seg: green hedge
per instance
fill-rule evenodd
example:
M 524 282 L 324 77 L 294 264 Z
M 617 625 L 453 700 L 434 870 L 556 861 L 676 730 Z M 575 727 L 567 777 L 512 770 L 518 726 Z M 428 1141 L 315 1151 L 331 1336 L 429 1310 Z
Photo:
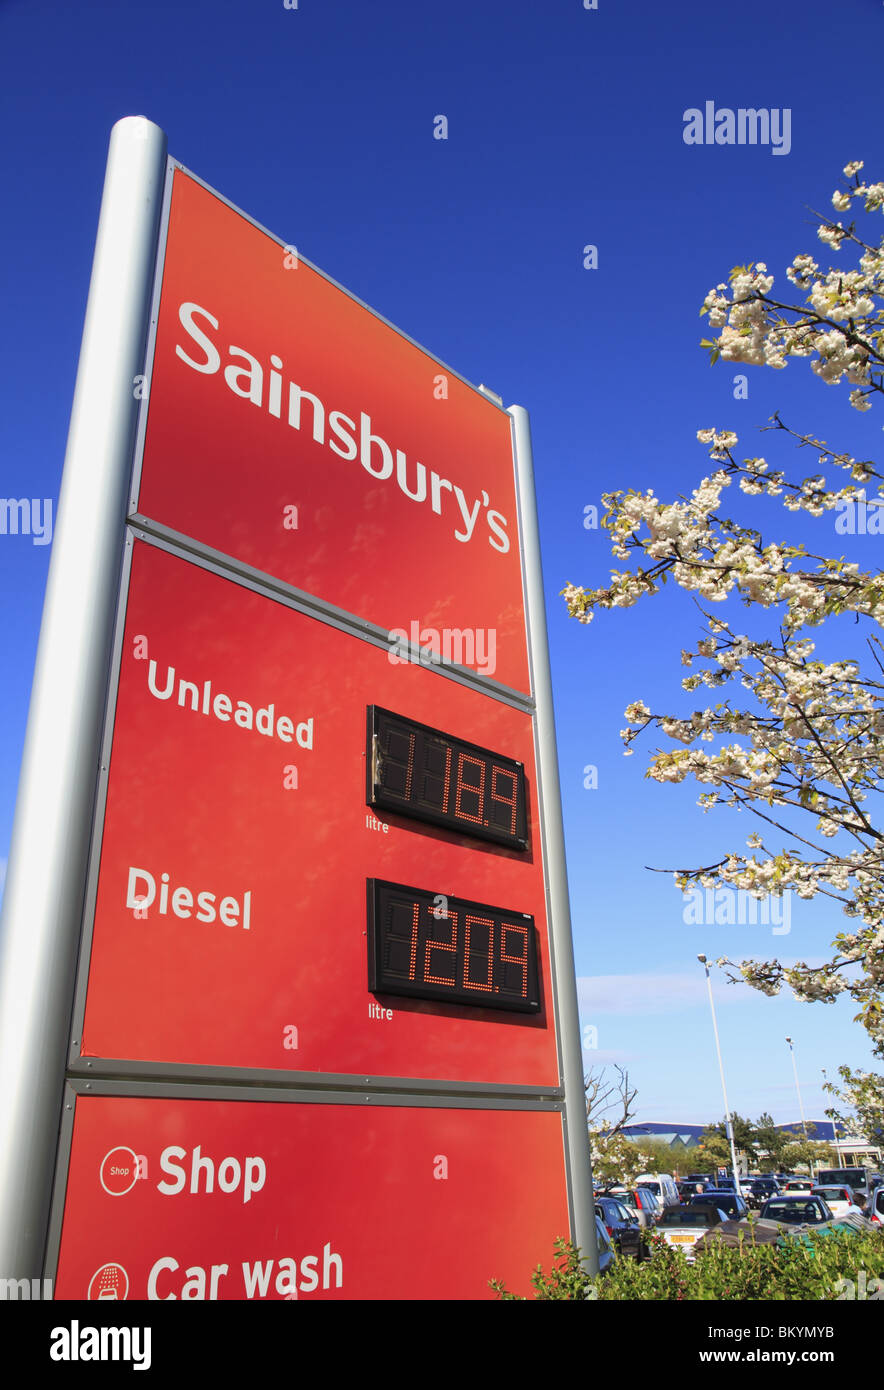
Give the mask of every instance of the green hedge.
M 548 1273 L 539 1266 L 531 1278 L 537 1300 L 662 1301 L 703 1300 L 765 1301 L 873 1299 L 884 1302 L 884 1232 L 873 1231 L 868 1234 L 810 1232 L 804 1237 L 788 1236 L 779 1244 L 754 1245 L 750 1240 L 735 1248 L 716 1243 L 697 1253 L 694 1263 L 688 1264 L 683 1252 L 665 1243 L 660 1235 L 650 1236 L 653 1252 L 650 1261 L 619 1258 L 608 1273 L 593 1283 L 580 1266 L 580 1252 L 564 1240 L 555 1242 L 555 1257 Z M 518 1299 L 498 1280 L 489 1281 L 502 1300 Z

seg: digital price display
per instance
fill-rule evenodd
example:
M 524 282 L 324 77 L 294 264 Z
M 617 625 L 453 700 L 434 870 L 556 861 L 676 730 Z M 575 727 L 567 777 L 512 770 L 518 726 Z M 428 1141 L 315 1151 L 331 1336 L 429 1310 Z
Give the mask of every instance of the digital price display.
M 376 879 L 368 879 L 368 922 L 369 990 L 375 993 L 405 995 L 479 1007 L 537 1013 L 541 1008 L 535 922 L 530 915 Z
M 521 850 L 528 847 L 525 774 L 523 764 L 374 705 L 368 707 L 367 804 Z

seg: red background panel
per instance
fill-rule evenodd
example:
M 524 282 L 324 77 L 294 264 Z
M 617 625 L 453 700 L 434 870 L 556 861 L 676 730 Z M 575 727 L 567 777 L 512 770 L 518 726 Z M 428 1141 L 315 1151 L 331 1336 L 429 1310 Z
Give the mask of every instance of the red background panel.
M 493 1111 L 400 1107 L 145 1098 L 78 1097 L 55 1293 L 59 1299 L 84 1299 L 96 1272 L 111 1262 L 125 1270 L 129 1299 L 147 1299 L 150 1272 L 161 1259 L 176 1261 L 156 1272 L 154 1297 L 180 1296 L 189 1276 L 193 1297 L 201 1290 L 196 1266 L 205 1271 L 205 1298 L 211 1290 L 210 1266 L 229 1266 L 216 1285 L 219 1299 L 246 1298 L 242 1266 L 273 1261 L 266 1298 L 286 1297 L 286 1282 L 276 1291 L 281 1259 L 296 1260 L 295 1284 L 298 1298 L 377 1299 L 477 1299 L 493 1297 L 487 1281 L 501 1277 L 513 1291 L 529 1295 L 531 1269 L 550 1260 L 554 1239 L 569 1235 L 561 1115 L 555 1112 Z M 121 1196 L 109 1195 L 98 1178 L 104 1156 L 121 1145 L 147 1160 L 147 1173 Z M 245 1203 L 243 1184 L 228 1193 L 219 1189 L 218 1166 L 227 1158 L 263 1160 L 265 1180 Z M 160 1156 L 171 1145 L 186 1151 L 174 1161 L 187 1175 L 181 1192 L 163 1193 L 157 1184 L 178 1185 L 176 1174 L 161 1167 Z M 206 1168 L 199 1172 L 197 1192 L 190 1192 L 195 1148 L 213 1163 L 213 1191 L 206 1191 Z M 316 1256 L 315 1277 L 301 1262 Z M 441 1158 L 447 1162 L 447 1178 L 437 1178 Z M 236 1171 L 227 1167 L 224 1178 L 230 1187 Z
M 453 375 L 447 374 L 448 399 L 435 399 L 441 365 L 303 263 L 286 270 L 283 248 L 191 178 L 175 172 L 139 499 L 139 512 L 383 627 L 495 630 L 497 680 L 527 692 L 529 683 L 510 422 L 506 414 Z M 408 498 L 393 476 L 379 480 L 357 458 L 348 461 L 330 448 L 330 412 L 338 410 L 359 426 L 362 412 L 370 417 L 371 432 L 405 455 L 407 487 L 418 493 L 417 463 L 425 465 L 428 491 L 432 471 L 461 489 L 468 512 L 480 505 L 469 541 L 454 491 L 441 489 L 437 507 Z M 194 319 L 222 355 L 218 371 L 202 374 L 175 353 L 178 345 L 192 361 L 208 365 L 207 354 L 179 322 L 179 307 L 194 302 L 220 323 L 216 332 L 202 316 Z M 236 394 L 224 380 L 225 366 L 247 367 L 246 360 L 228 355 L 231 344 L 251 354 L 261 364 L 260 405 Z M 292 381 L 321 400 L 326 412 L 323 443 L 313 439 L 313 407 L 305 401 L 300 429 L 288 424 L 289 385 Z M 508 553 L 493 547 L 487 519 L 492 510 L 507 518 Z M 270 412 L 272 354 L 282 361 L 279 417 Z M 284 528 L 284 508 L 298 507 L 298 530 Z M 380 447 L 374 445 L 373 467 L 379 470 Z
M 160 1062 L 543 1086 L 558 1084 L 531 716 L 415 664 L 391 664 L 389 653 L 143 542 L 135 541 L 102 844 L 82 1050 L 85 1055 Z M 365 881 L 372 876 L 533 915 L 537 926 L 543 1007 L 538 1015 L 509 1014 L 461 1005 L 376 996 L 392 1019 L 369 1017 Z M 530 847 L 522 853 L 386 812 L 387 833 L 366 827 L 365 780 L 366 706 L 372 702 L 526 764 Z M 170 875 L 169 887 L 251 900 L 250 928 L 161 914 L 157 900 L 141 920 L 125 903 L 130 868 Z M 311 751 L 178 705 L 179 678 L 260 708 L 314 725 Z M 166 690 L 170 667 L 176 674 L 171 699 L 157 699 L 147 688 L 151 658 L 158 690 Z M 289 767 L 297 767 L 297 790 L 284 787 Z

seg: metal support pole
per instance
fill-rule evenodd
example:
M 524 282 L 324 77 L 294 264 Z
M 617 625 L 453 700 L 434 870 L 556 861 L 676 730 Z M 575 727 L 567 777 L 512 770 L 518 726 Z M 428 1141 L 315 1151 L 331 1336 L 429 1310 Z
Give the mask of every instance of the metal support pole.
M 741 1190 L 738 1171 L 733 1124 L 727 1096 L 722 1057 L 710 977 L 708 962 L 705 955 L 700 954 L 697 959 L 704 965 L 710 1007 L 712 1016 L 713 1028 L 725 1108 L 726 1133 L 729 1140 L 732 1159 L 732 1167 L 736 1193 L 741 1196 Z
M 27 727 L 0 933 L 0 1277 L 37 1278 L 41 1275 L 59 1125 L 107 679 L 137 413 L 134 380 L 142 372 L 166 164 L 166 136 L 157 126 L 139 116 L 119 120 L 112 131 Z
M 594 1276 L 598 1274 L 598 1254 L 589 1141 L 585 1108 L 582 1057 L 561 806 L 552 693 L 529 418 L 526 409 L 513 405 L 508 412 L 512 416 L 528 609 L 528 632 L 532 663 L 539 758 L 539 801 L 547 858 L 551 937 L 558 1004 L 559 1041 L 565 1091 L 571 1196 L 575 1244 L 580 1247 L 586 1269 Z
M 802 1126 L 805 1142 L 809 1142 L 807 1127 L 801 1094 L 794 1051 L 793 1043 L 791 1037 L 785 1037 L 789 1047 L 792 1059 L 793 1071 L 801 1118 Z M 813 1163 L 811 1159 L 809 1163 L 811 1180 L 813 1178 Z

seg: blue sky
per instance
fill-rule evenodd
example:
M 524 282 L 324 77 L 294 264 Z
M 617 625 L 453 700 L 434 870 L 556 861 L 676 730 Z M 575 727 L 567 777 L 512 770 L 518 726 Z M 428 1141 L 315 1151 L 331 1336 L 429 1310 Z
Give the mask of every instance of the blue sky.
M 716 1120 L 723 1111 L 699 952 L 822 960 L 843 919 L 830 905 L 794 902 L 788 934 L 760 926 L 688 927 L 672 879 L 644 868 L 715 861 L 752 831 L 747 813 L 701 813 L 694 790 L 645 782 L 642 750 L 624 760 L 618 735 L 630 700 L 682 710 L 680 649 L 697 640 L 699 617 L 681 593 L 580 626 L 568 619 L 558 592 L 566 581 L 601 585 L 612 563 L 600 531 L 584 528 L 584 509 L 612 487 L 631 486 L 675 497 L 707 472 L 698 427 L 734 428 L 751 452 L 790 462 L 752 434 L 773 413 L 868 457 L 880 447 L 881 410 L 861 417 L 799 363 L 778 374 L 751 368 L 748 400 L 733 399 L 733 370 L 707 364 L 698 312 L 706 291 L 739 262 L 763 259 L 784 288 L 784 267 L 798 251 L 821 252 L 810 207 L 825 210 L 847 160 L 864 159 L 870 177 L 881 178 L 880 72 L 884 9 L 872 0 L 784 0 L 731 7 L 603 0 L 590 12 L 577 0 L 450 0 L 443 6 L 387 0 L 302 0 L 295 11 L 274 0 L 66 4 L 8 0 L 0 6 L 0 94 L 7 215 L 3 218 L 0 455 L 2 495 L 57 499 L 110 128 L 121 115 L 144 114 L 167 130 L 171 154 L 449 364 L 531 411 L 582 1021 L 598 1032 L 585 1066 L 621 1062 L 638 1088 L 638 1120 Z M 794 1036 L 807 1113 L 822 1114 L 821 1068 L 869 1064 L 869 1048 L 848 1004 L 813 1006 L 715 984 L 731 1105 L 745 1115 L 798 1116 L 786 1034 Z M 50 546 L 0 536 L 3 678 L 0 693 L 0 869 L 8 845 Z M 683 112 L 705 103 L 791 111 L 791 148 L 685 145 Z M 832 517 L 797 528 L 821 548 L 876 566 L 881 537 L 836 538 Z M 824 638 L 824 650 L 854 653 L 861 639 L 849 628 Z M 433 140 L 433 118 L 447 115 L 449 139 Z M 583 268 L 585 245 L 598 247 L 598 269 Z M 845 74 L 832 59 L 845 44 L 853 56 Z M 586 765 L 598 767 L 598 787 L 584 789 Z

